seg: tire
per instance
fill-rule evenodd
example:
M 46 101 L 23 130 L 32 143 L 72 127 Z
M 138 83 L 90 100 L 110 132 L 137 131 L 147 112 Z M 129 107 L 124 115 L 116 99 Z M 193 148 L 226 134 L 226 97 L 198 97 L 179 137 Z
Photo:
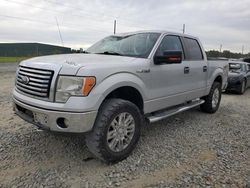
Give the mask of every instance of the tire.
M 205 102 L 204 103 L 200 105 L 200 107 L 203 112 L 210 113 L 215 113 L 218 109 L 220 104 L 221 98 L 221 92 L 222 92 L 221 88 L 221 84 L 218 82 L 214 82 L 211 88 L 209 95 L 206 96 L 201 99 L 205 100 Z
M 239 88 L 238 93 L 242 95 L 243 94 L 245 93 L 246 87 L 246 80 L 244 79 L 241 84 L 240 86 L 240 90 Z
M 138 107 L 134 104 L 128 101 L 120 99 L 108 99 L 101 105 L 93 130 L 87 134 L 85 138 L 86 144 L 90 151 L 98 158 L 107 163 L 112 163 L 120 161 L 128 157 L 135 147 L 140 137 L 140 129 L 142 122 L 142 116 Z M 108 135 L 110 135 L 110 139 L 108 139 Z

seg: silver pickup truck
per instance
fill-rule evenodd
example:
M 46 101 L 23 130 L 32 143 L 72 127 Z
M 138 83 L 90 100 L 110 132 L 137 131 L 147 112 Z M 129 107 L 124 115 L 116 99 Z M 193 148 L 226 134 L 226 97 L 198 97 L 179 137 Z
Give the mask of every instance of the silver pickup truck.
M 119 161 L 127 157 L 135 147 L 139 139 L 141 126 L 147 122 L 154 122 L 200 105 L 201 110 L 208 113 L 213 113 L 217 111 L 221 98 L 221 91 L 227 87 L 228 62 L 207 61 L 206 55 L 200 42 L 197 38 L 187 35 L 163 31 L 140 31 L 142 32 L 126 33 L 109 36 L 98 42 L 81 54 L 53 55 L 33 58 L 21 62 L 17 71 L 15 87 L 13 91 L 13 104 L 15 113 L 25 120 L 35 125 L 41 129 L 60 132 L 85 133 L 86 143 L 90 151 L 97 157 L 106 162 L 114 162 Z

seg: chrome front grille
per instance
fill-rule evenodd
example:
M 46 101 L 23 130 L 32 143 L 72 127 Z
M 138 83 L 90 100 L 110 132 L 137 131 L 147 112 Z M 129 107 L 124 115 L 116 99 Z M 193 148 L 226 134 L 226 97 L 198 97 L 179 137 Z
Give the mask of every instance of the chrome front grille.
M 51 83 L 53 76 L 53 71 L 33 68 L 28 67 L 20 66 L 17 75 L 16 84 L 16 88 L 20 91 L 29 95 L 31 95 L 37 97 L 45 98 L 49 98 L 50 88 Z

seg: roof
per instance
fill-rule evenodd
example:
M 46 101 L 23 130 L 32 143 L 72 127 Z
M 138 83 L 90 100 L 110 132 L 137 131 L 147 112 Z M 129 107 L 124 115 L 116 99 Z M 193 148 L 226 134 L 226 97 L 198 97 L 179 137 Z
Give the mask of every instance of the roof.
M 122 33 L 118 33 L 113 36 L 125 36 L 134 34 L 145 33 L 156 33 L 165 34 L 169 34 L 181 36 L 185 37 L 196 38 L 196 39 L 198 38 L 190 35 L 189 35 L 181 33 L 168 31 L 164 30 L 143 30 L 139 31 L 130 32 Z

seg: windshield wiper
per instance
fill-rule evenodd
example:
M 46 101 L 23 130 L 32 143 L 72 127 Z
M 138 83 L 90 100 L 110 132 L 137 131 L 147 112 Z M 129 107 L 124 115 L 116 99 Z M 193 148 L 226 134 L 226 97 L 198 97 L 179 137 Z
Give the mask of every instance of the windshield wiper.
M 110 51 L 106 51 L 101 53 L 97 53 L 95 54 L 100 54 L 111 55 L 115 55 L 124 56 L 121 54 L 116 52 Z

